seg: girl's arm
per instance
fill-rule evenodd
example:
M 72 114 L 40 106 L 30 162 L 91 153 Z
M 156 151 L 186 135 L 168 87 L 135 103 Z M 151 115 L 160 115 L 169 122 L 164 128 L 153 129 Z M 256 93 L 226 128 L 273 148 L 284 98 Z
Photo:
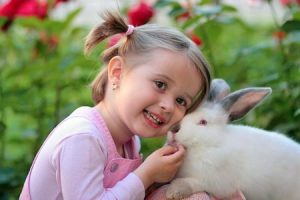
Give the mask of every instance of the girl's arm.
M 144 198 L 145 192 L 143 184 L 139 178 L 134 173 L 130 173 L 127 177 L 120 181 L 113 187 L 108 189 L 104 188 L 103 183 L 104 177 L 103 173 L 106 156 L 103 149 L 103 145 L 100 139 L 90 134 L 77 134 L 65 139 L 60 145 L 53 157 L 53 164 L 56 169 L 56 173 L 57 181 L 61 189 L 64 200 L 77 200 L 81 199 L 90 200 L 100 199 L 111 200 L 115 200 L 119 199 L 126 200 L 139 200 Z

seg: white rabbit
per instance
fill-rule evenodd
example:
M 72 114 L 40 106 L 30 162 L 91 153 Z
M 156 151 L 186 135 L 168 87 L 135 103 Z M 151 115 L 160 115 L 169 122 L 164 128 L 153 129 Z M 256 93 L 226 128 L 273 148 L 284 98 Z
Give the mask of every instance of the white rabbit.
M 272 92 L 270 88 L 246 88 L 229 94 L 229 87 L 225 81 L 221 79 L 215 79 L 212 83 L 210 94 L 208 100 L 201 105 L 193 112 L 184 117 L 180 124 L 179 131 L 168 136 L 170 143 L 174 137 L 176 142 L 184 145 L 187 149 L 185 160 L 175 178 L 172 182 L 166 193 L 167 199 L 179 199 L 190 195 L 197 192 L 205 191 L 219 198 L 224 198 L 229 196 L 237 191 L 242 191 L 247 200 L 300 200 L 300 145 L 282 134 L 268 131 L 248 126 L 228 124 L 230 122 L 241 118 Z

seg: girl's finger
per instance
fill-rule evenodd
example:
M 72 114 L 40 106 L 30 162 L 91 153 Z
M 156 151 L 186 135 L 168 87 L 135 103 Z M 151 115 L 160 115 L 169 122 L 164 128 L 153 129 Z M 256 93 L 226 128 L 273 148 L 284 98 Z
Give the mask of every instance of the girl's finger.
M 177 147 L 177 151 L 175 153 L 168 155 L 168 159 L 171 160 L 173 160 L 173 162 L 177 162 L 182 160 L 184 155 L 185 151 L 184 147 L 182 145 L 178 145 Z
M 161 155 L 165 156 L 166 155 L 170 155 L 175 153 L 176 151 L 177 153 L 177 148 L 172 146 L 166 145 L 168 146 L 165 146 L 158 150 Z

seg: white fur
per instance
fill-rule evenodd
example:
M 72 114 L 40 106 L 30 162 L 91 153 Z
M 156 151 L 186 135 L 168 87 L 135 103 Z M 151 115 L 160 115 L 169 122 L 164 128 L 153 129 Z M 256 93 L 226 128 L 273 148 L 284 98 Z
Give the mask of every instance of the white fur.
M 184 145 L 187 149 L 185 160 L 176 177 L 177 177 L 171 185 L 167 194 L 167 198 L 179 198 L 173 193 L 180 191 L 188 190 L 193 193 L 198 192 L 205 191 L 221 198 L 228 197 L 238 190 L 242 191 L 247 200 L 300 200 L 300 145 L 280 133 L 271 132 L 256 128 L 247 126 L 227 124 L 228 119 L 228 115 L 220 105 L 212 103 L 205 103 L 194 112 L 188 115 L 182 120 L 180 129 L 175 136 L 177 142 Z M 205 119 L 208 123 L 204 125 L 197 124 L 201 119 Z M 180 188 L 176 187 L 176 182 L 182 182 Z

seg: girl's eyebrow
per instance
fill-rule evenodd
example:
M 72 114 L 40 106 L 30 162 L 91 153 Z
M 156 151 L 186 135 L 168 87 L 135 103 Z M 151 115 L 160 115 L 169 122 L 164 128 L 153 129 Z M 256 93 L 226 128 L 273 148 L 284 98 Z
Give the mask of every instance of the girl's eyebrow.
M 174 83 L 175 83 L 175 81 L 167 76 L 163 74 L 156 74 L 157 76 L 161 76 L 163 78 L 168 80 L 169 82 Z M 184 97 L 185 95 L 188 99 L 189 98 L 190 101 L 193 102 L 193 97 L 188 94 L 189 93 L 184 92 Z

